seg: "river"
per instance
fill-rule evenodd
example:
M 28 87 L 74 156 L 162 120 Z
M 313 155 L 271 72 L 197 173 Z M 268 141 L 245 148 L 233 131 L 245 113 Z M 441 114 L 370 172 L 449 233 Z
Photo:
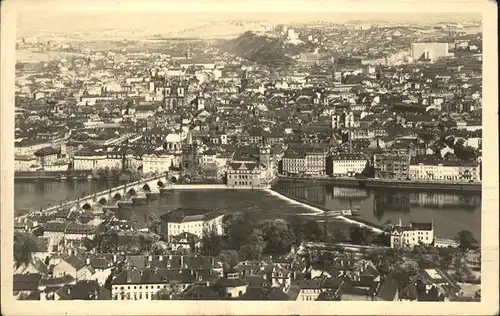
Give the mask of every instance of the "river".
M 400 217 L 403 224 L 411 221 L 434 222 L 437 236 L 452 239 L 461 230 L 470 230 L 479 241 L 481 237 L 481 194 L 468 193 L 464 194 L 427 192 L 423 191 L 373 190 L 337 187 L 330 185 L 317 185 L 313 184 L 301 185 L 283 182 L 278 184 L 276 189 L 287 194 L 333 210 L 345 209 L 351 206 L 360 208 L 360 218 L 379 224 L 397 223 Z M 134 220 L 140 225 L 146 222 L 149 214 L 161 215 L 171 209 L 179 207 L 200 207 L 228 212 L 244 211 L 252 213 L 254 219 L 285 217 L 308 213 L 314 219 L 314 214 L 310 209 L 298 204 L 293 204 L 267 192 L 255 190 L 227 190 L 175 190 L 145 204 L 134 205 L 130 208 L 122 208 L 117 211 L 117 216 Z M 28 210 L 34 210 L 61 203 L 63 201 L 106 189 L 117 184 L 95 181 L 15 181 L 15 205 L 16 215 L 20 215 Z M 329 226 L 348 226 L 343 222 L 333 219 L 328 221 Z

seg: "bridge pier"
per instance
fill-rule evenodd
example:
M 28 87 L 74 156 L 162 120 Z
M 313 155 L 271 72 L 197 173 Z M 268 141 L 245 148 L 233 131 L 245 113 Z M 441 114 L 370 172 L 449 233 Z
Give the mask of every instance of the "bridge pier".
M 169 176 L 163 174 L 143 179 L 130 183 L 86 196 L 55 206 L 50 206 L 47 208 L 39 210 L 42 212 L 56 212 L 61 209 L 68 208 L 73 208 L 77 210 L 84 209 L 92 210 L 95 204 L 96 205 L 105 209 L 113 209 L 119 207 L 116 205 L 130 206 L 133 202 L 132 196 L 136 196 L 140 201 L 144 197 L 154 199 L 168 187 L 169 183 Z M 181 175 L 172 173 L 171 177 L 177 181 Z

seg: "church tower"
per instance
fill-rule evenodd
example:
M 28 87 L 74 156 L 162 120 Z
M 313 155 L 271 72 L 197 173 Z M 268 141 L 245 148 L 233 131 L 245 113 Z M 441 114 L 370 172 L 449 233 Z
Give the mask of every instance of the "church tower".
M 248 73 L 246 69 L 245 69 L 242 76 L 241 81 L 241 87 L 240 92 L 241 92 L 245 91 L 248 86 Z
M 165 77 L 163 91 L 163 95 L 164 109 L 167 110 L 172 110 L 173 108 L 172 100 L 171 95 L 172 94 L 170 82 L 167 81 Z
M 270 146 L 266 144 L 263 142 L 259 147 L 259 163 L 263 164 L 264 165 L 269 169 L 272 169 L 273 165 L 272 167 L 271 153 Z
M 205 109 L 205 102 L 203 92 L 200 91 L 196 99 L 196 104 L 197 110 L 201 110 Z
M 379 80 L 383 78 L 384 77 L 384 73 L 380 64 L 377 68 L 376 77 Z

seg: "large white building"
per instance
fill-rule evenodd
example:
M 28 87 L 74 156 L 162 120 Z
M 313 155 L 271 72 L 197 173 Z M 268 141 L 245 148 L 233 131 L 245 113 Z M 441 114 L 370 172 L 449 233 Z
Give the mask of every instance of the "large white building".
M 223 223 L 222 223 L 224 215 L 220 212 L 198 209 L 178 208 L 167 213 L 161 216 L 161 233 L 166 240 L 170 240 L 174 237 L 184 233 L 189 233 L 194 235 L 201 239 L 205 233 L 210 231 L 218 235 L 223 235 Z
M 161 151 L 163 152 L 155 152 L 150 154 L 146 154 L 142 156 L 143 170 L 142 170 L 144 174 L 157 173 L 161 173 L 169 171 L 170 167 L 174 166 L 175 168 L 179 165 L 177 156 Z
M 410 248 L 420 244 L 429 245 L 433 244 L 435 238 L 434 231 L 434 227 L 433 223 L 419 223 L 411 222 L 409 226 L 404 226 L 400 223 L 392 229 L 390 239 L 391 248 L 399 248 L 408 247 Z
M 441 180 L 457 182 L 476 182 L 481 181 L 480 170 L 480 166 L 478 162 L 465 162 L 457 160 L 439 160 L 432 156 L 415 157 L 411 159 L 409 167 L 409 175 L 410 179 L 423 181 L 430 180 Z
M 76 153 L 73 158 L 73 170 L 88 170 L 107 169 L 105 168 L 114 169 L 121 169 L 123 164 L 123 157 L 121 154 L 114 152 L 85 152 L 81 151 Z
M 365 169 L 367 161 L 367 156 L 360 154 L 348 154 L 343 153 L 336 155 L 332 156 L 332 175 L 337 177 L 346 176 L 353 176 L 361 173 Z
M 439 58 L 443 57 L 447 57 L 449 54 L 449 43 L 431 42 L 421 42 L 419 43 L 412 43 L 411 48 L 412 57 L 413 61 L 434 61 Z

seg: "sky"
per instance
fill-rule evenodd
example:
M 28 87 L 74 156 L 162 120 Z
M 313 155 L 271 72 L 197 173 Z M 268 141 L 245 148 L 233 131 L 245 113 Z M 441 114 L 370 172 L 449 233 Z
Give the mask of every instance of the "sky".
M 314 7 L 307 12 L 296 12 L 300 7 L 299 4 L 280 7 L 247 6 L 248 9 L 261 12 L 242 12 L 242 6 L 217 5 L 192 7 L 181 6 L 171 7 L 162 6 L 120 7 L 115 6 L 59 7 L 52 7 L 49 11 L 48 6 L 41 7 L 34 7 L 29 10 L 20 11 L 17 17 L 17 37 L 34 36 L 45 33 L 61 33 L 70 34 L 80 32 L 97 33 L 111 29 L 122 32 L 135 31 L 150 33 L 173 33 L 186 29 L 195 28 L 218 21 L 221 27 L 226 27 L 224 21 L 230 20 L 247 21 L 267 21 L 277 23 L 304 23 L 316 21 L 343 23 L 353 20 L 380 20 L 392 23 L 425 23 L 448 22 L 461 22 L 465 20 L 481 19 L 481 15 L 464 12 L 454 13 L 396 13 L 379 12 L 352 12 L 340 12 L 344 7 L 330 7 L 319 12 L 318 8 Z M 348 10 L 354 11 L 351 5 Z M 199 35 L 203 36 L 202 28 Z

